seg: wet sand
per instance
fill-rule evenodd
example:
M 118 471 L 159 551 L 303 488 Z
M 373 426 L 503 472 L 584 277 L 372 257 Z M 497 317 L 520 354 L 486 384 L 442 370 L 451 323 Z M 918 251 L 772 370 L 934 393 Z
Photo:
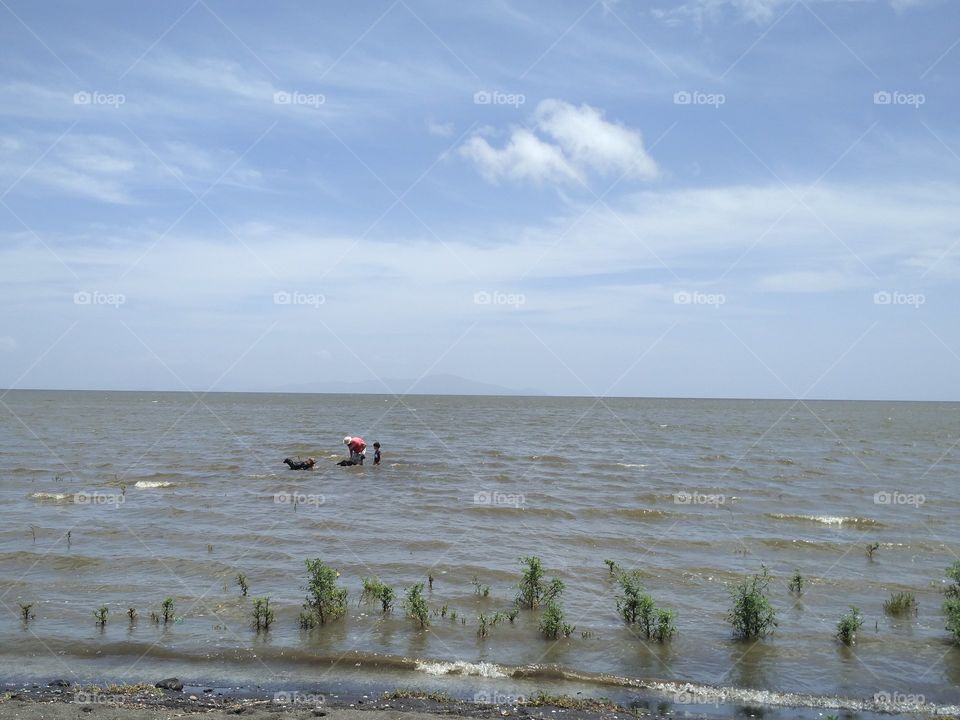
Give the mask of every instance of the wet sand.
M 397 720 L 480 719 L 514 717 L 541 720 L 548 718 L 570 720 L 616 720 L 646 713 L 611 704 L 601 703 L 575 708 L 550 705 L 484 705 L 440 698 L 420 697 L 397 697 L 388 693 L 381 696 L 339 697 L 335 702 L 278 704 L 270 697 L 215 696 L 206 694 L 194 695 L 173 691 L 146 691 L 131 693 L 92 693 L 88 688 L 29 685 L 10 689 L 0 694 L 0 720 L 170 720 L 200 713 L 211 720 L 300 720 Z

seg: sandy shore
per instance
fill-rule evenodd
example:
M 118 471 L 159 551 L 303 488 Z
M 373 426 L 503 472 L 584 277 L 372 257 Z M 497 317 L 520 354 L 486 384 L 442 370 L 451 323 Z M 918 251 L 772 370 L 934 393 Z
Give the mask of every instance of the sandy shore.
M 290 703 L 277 703 L 273 697 L 234 697 L 205 694 L 197 695 L 168 690 L 161 691 L 148 686 L 119 689 L 29 685 L 7 690 L 0 695 L 0 720 L 169 720 L 200 713 L 211 720 L 310 720 L 435 720 L 439 717 L 473 719 L 514 717 L 541 720 L 548 718 L 571 720 L 616 720 L 646 713 L 611 704 L 593 701 L 579 706 L 568 706 L 567 701 L 577 703 L 582 701 L 557 698 L 558 704 L 514 705 L 483 705 L 433 696 L 400 696 L 389 693 L 382 696 L 339 697 L 332 701 L 327 697 L 303 695 Z

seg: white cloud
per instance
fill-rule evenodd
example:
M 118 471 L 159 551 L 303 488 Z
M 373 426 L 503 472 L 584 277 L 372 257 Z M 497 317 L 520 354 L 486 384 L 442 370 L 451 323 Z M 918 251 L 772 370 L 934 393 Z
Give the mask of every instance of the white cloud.
M 540 135 L 527 128 L 514 128 L 504 148 L 495 148 L 478 132 L 460 148 L 460 154 L 472 161 L 487 181 L 496 182 L 501 179 L 528 180 L 538 183 L 579 181 L 584 183 L 589 172 L 621 175 L 638 179 L 652 179 L 658 176 L 657 166 L 644 147 L 641 134 L 637 131 L 604 119 L 602 112 L 586 104 L 578 106 L 560 100 L 548 99 L 539 104 L 533 116 L 533 126 Z
M 454 130 L 454 125 L 452 122 L 442 123 L 437 122 L 431 119 L 427 119 L 427 129 L 430 135 L 438 137 L 447 138 L 452 137 Z

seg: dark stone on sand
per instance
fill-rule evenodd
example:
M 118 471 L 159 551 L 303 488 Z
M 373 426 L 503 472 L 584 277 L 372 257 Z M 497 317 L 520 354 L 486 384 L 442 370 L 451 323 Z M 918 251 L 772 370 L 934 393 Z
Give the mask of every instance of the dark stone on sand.
M 242 705 L 232 709 L 229 711 L 231 714 L 235 714 L 239 715 L 244 713 L 246 709 L 246 707 Z
M 327 715 L 326 711 L 318 709 L 314 709 L 311 714 L 316 717 L 323 717 Z
M 80 708 L 82 712 L 88 713 L 93 711 L 93 707 L 91 706 L 84 706 Z
M 155 685 L 155 687 L 168 690 L 182 691 L 183 687 L 183 683 L 177 678 L 170 678 L 159 681 Z
M 58 679 L 48 683 L 48 687 L 70 687 L 71 683 L 68 681 L 62 679 Z

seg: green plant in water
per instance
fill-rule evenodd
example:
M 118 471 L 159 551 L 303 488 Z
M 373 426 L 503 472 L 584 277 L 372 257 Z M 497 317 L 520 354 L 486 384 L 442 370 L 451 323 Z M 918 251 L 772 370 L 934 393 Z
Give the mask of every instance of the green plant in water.
M 161 603 L 161 616 L 162 620 L 165 625 L 174 619 L 174 602 L 173 598 L 168 597 Z
M 539 628 L 542 635 L 548 639 L 557 639 L 561 636 L 568 637 L 574 632 L 575 627 L 566 623 L 561 607 L 553 598 L 545 600 L 544 609 L 539 622 Z
M 622 593 L 617 599 L 617 611 L 626 624 L 638 626 L 646 638 L 664 642 L 673 637 L 677 633 L 674 623 L 675 615 L 673 611 L 657 608 L 652 597 L 643 591 L 640 575 L 637 571 L 627 572 L 620 571 L 616 577 Z
M 248 593 L 249 588 L 246 577 L 243 573 L 238 573 L 236 578 L 236 582 L 240 589 L 241 596 L 246 597 Z
M 946 619 L 946 624 L 945 628 L 952 634 L 955 642 L 960 644 L 960 561 L 957 561 L 947 569 L 946 574 L 948 578 L 952 581 L 945 590 L 945 600 L 943 604 L 943 609 Z
M 897 616 L 912 612 L 916 615 L 918 607 L 917 601 L 913 592 L 900 592 L 891 594 L 890 598 L 883 603 L 884 610 L 887 614 Z
M 418 583 L 408 588 L 404 603 L 404 607 L 407 612 L 408 616 L 417 621 L 422 629 L 430 625 L 429 618 L 429 610 L 427 604 L 422 595 L 424 583 Z
M 519 614 L 519 611 L 516 607 L 506 612 L 506 616 L 508 621 L 512 624 L 514 623 Z
M 19 603 L 21 618 L 25 623 L 27 623 L 36 616 L 32 609 L 33 607 L 33 603 Z
M 128 619 L 131 626 L 137 622 L 138 616 L 136 608 L 132 607 L 128 607 L 127 614 Z
M 489 596 L 490 592 L 490 585 L 484 585 L 475 574 L 471 580 L 476 595 L 485 598 Z
M 363 577 L 362 582 L 361 601 L 371 601 L 375 600 L 380 602 L 383 614 L 389 612 L 392 608 L 395 596 L 394 590 L 389 586 L 384 583 L 377 577 L 371 578 Z
M 519 587 L 519 592 L 516 598 L 516 603 L 520 608 L 534 609 L 548 601 L 557 599 L 564 589 L 564 583 L 556 577 L 547 585 L 544 580 L 545 573 L 540 558 L 535 556 L 521 558 L 521 563 L 524 567 Z
M 854 643 L 856 638 L 856 632 L 862 627 L 864 620 L 858 608 L 851 606 L 850 611 L 842 616 L 838 623 L 836 637 L 843 643 L 848 646 Z
M 621 572 L 621 568 L 615 561 L 607 558 L 604 562 L 607 566 L 611 576 L 616 575 Z
M 452 621 L 456 621 L 458 615 L 456 610 L 452 610 L 450 613 L 450 618 Z
M 257 631 L 269 631 L 270 627 L 274 621 L 274 612 L 270 607 L 270 600 L 269 596 L 258 598 L 254 598 L 253 602 L 252 619 L 253 628 Z
M 97 626 L 103 627 L 106 625 L 109 612 L 108 608 L 106 606 L 102 606 L 93 612 Z
M 803 588 L 805 581 L 802 575 L 800 574 L 799 569 L 795 569 L 794 573 L 788 585 L 789 591 L 797 596 L 801 596 L 803 593 Z
M 482 638 L 486 638 L 489 633 L 488 624 L 488 617 L 482 613 L 478 615 L 478 626 L 477 633 L 478 637 Z
M 764 637 L 776 627 L 776 613 L 767 596 L 768 585 L 771 579 L 767 569 L 764 565 L 760 573 L 746 578 L 730 591 L 733 603 L 727 618 L 733 627 L 734 637 L 747 640 Z
M 869 559 L 873 560 L 874 553 L 880 546 L 879 542 L 874 542 L 866 545 L 866 553 Z
M 304 560 L 307 572 L 307 596 L 303 605 L 304 611 L 301 615 L 301 627 L 313 627 L 317 624 L 322 625 L 329 621 L 342 617 L 346 611 L 348 590 L 337 586 L 338 572 L 318 558 Z

